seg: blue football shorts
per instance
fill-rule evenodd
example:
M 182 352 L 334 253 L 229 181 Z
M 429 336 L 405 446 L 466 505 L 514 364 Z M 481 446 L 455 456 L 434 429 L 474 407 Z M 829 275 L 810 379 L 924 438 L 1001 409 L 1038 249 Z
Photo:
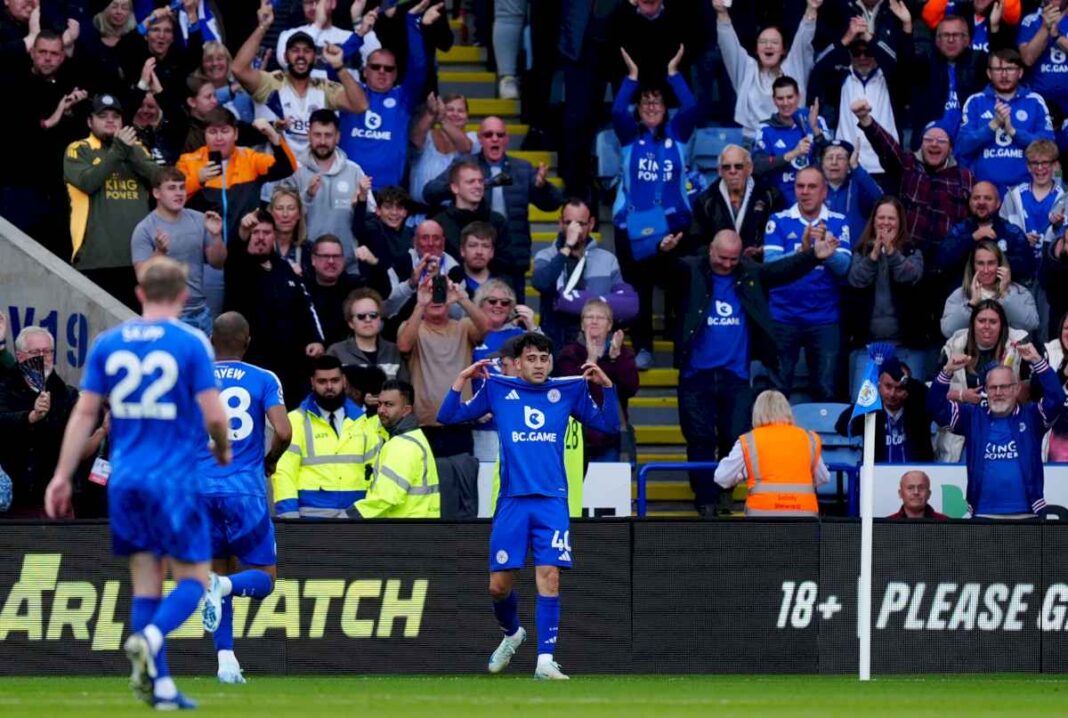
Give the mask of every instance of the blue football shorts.
M 489 567 L 491 572 L 518 569 L 524 566 L 529 548 L 533 550 L 535 566 L 555 566 L 563 568 L 572 568 L 572 554 L 569 538 L 570 519 L 566 497 L 523 496 L 519 497 L 502 497 L 498 500 L 491 533 Z
M 108 484 L 109 518 L 113 552 L 116 556 L 128 556 L 136 553 L 147 552 L 191 563 L 207 561 L 212 557 L 207 519 L 200 497 L 192 491 L 176 490 L 177 485 L 172 483 L 147 481 L 117 483 L 113 481 Z
M 203 497 L 210 528 L 212 556 L 220 559 L 235 556 L 244 564 L 250 566 L 271 566 L 277 563 L 275 532 L 264 497 L 253 495 L 211 495 Z

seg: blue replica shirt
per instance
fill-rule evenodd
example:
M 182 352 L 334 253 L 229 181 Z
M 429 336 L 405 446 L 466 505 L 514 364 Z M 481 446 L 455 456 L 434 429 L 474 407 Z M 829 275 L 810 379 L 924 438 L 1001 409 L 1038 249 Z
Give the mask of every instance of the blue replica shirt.
M 401 185 L 406 165 L 411 117 L 416 105 L 422 100 L 419 95 L 424 85 L 427 63 L 423 39 L 419 29 L 419 18 L 408 14 L 407 29 L 409 53 L 405 76 L 402 83 L 385 93 L 375 91 L 361 83 L 369 104 L 368 110 L 358 114 L 342 112 L 340 119 L 340 136 L 339 147 L 373 179 L 377 187 Z
M 957 158 L 972 170 L 977 181 L 989 181 L 995 184 L 1003 196 L 1006 188 L 1028 181 L 1029 177 L 1024 151 L 1029 144 L 1038 139 L 1054 139 L 1052 121 L 1042 96 L 1021 87 L 1009 102 L 1015 135 L 1010 136 L 1001 126 L 995 131 L 988 125 L 995 116 L 996 96 L 992 87 L 988 86 L 984 91 L 971 96 L 964 105 L 962 123 L 955 148 Z
M 755 152 L 775 156 L 781 156 L 794 149 L 803 137 L 814 135 L 807 121 L 807 111 L 798 110 L 794 115 L 792 125 L 786 127 L 766 122 L 760 124 L 755 139 Z M 786 205 L 792 205 L 796 200 L 794 185 L 797 171 L 811 165 L 816 161 L 815 145 L 807 155 L 797 157 L 791 162 L 777 170 L 767 178 L 768 182 L 776 187 L 784 196 Z M 832 137 L 822 117 L 818 121 L 824 137 Z
M 109 483 L 116 486 L 167 482 L 185 492 L 197 489 L 196 472 L 190 471 L 206 441 L 202 416 L 195 398 L 201 392 L 216 388 L 211 347 L 202 333 L 175 320 L 148 321 L 135 318 L 101 334 L 90 349 L 81 388 L 106 398 L 110 407 L 110 435 L 112 472 Z
M 1052 38 L 1048 38 L 1046 48 L 1029 70 L 1027 80 L 1029 87 L 1063 112 L 1068 111 L 1068 57 Z M 1039 10 L 1025 17 L 1021 23 L 1017 38 L 1017 45 L 1027 44 L 1037 35 L 1043 24 L 1042 12 Z M 1068 36 L 1068 14 L 1061 18 L 1058 28 L 1061 36 Z
M 265 420 L 267 410 L 275 406 L 284 406 L 281 384 L 274 373 L 240 361 L 222 361 L 215 364 L 214 373 L 221 390 L 220 397 L 229 418 L 229 434 L 232 444 L 233 460 L 229 466 L 219 466 L 205 444 L 199 453 L 198 466 L 202 479 L 201 493 L 208 495 L 228 495 L 235 494 L 264 496 Z
M 585 379 L 581 377 L 552 378 L 541 384 L 531 384 L 519 378 L 491 375 L 478 393 L 466 402 L 461 402 L 460 393 L 450 389 L 436 417 L 443 425 L 472 421 L 492 411 L 496 419 L 501 444 L 500 463 L 500 497 L 534 496 L 567 497 L 567 479 L 563 459 L 568 418 L 572 416 L 586 426 L 607 433 L 618 433 L 620 429 L 619 405 L 614 387 L 604 390 L 603 404 L 599 407 L 591 397 Z
M 1045 198 L 1039 200 L 1032 191 L 1031 184 L 1029 183 L 1021 187 L 1020 198 L 1023 211 L 1024 229 L 1027 233 L 1037 233 L 1042 237 L 1050 226 L 1049 216 L 1059 198 L 1064 195 L 1055 188 L 1047 194 Z M 1041 257 L 1041 242 L 1035 246 L 1036 254 L 1036 259 Z
M 745 381 L 749 376 L 749 338 L 746 316 L 735 289 L 735 279 L 731 276 L 713 275 L 713 300 L 708 308 L 705 324 L 699 331 L 693 343 L 687 374 L 699 369 L 726 369 Z
M 827 231 L 840 240 L 840 245 L 833 256 L 800 279 L 770 291 L 770 309 L 774 320 L 796 326 L 815 326 L 837 323 L 839 319 L 839 301 L 841 280 L 848 272 L 851 259 L 851 237 L 846 218 L 823 207 L 820 214 L 811 224 L 825 223 Z M 795 205 L 788 210 L 774 214 L 766 225 L 764 245 L 766 262 L 774 261 L 798 252 L 801 248 L 806 227 L 810 224 Z
M 1031 513 L 1031 508 L 1027 500 L 1023 479 L 1019 443 L 1015 435 L 1020 420 L 1018 416 L 1011 416 L 991 419 L 983 453 L 985 465 L 983 475 L 982 490 L 975 510 L 975 514 L 1022 514 Z

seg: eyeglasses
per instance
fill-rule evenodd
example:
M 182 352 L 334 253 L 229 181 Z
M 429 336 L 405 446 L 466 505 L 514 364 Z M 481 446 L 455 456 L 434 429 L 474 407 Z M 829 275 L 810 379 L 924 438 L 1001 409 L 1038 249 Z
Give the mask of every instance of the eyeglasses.
M 380 316 L 379 312 L 375 311 L 370 312 L 352 314 L 354 318 L 360 321 L 377 320 Z
M 864 57 L 874 57 L 874 51 L 870 48 L 864 47 L 862 48 L 853 48 L 850 52 L 851 56 L 855 58 Z
M 660 99 L 644 99 L 646 100 L 641 100 L 640 105 L 642 107 L 664 107 L 664 102 Z
M 923 137 L 923 142 L 928 144 L 943 145 L 948 145 L 949 141 L 943 138 Z
M 987 68 L 990 73 L 1001 74 L 1010 74 L 1018 72 L 1022 69 L 1014 65 L 1004 65 L 1006 66 L 991 67 Z
M 506 298 L 502 298 L 490 297 L 483 300 L 483 302 L 492 306 L 509 306 L 513 304 L 513 300 Z
M 1006 393 L 1016 388 L 1018 383 L 1010 383 L 1012 384 L 994 385 L 986 385 L 986 391 L 991 394 L 998 393 Z
M 1038 168 L 1046 168 L 1052 166 L 1053 162 L 1049 160 L 1030 160 L 1026 163 L 1031 167 Z
M 506 132 L 502 131 L 485 131 L 481 133 L 481 137 L 490 138 L 503 138 L 507 136 Z
M 950 32 L 943 33 L 938 33 L 935 37 L 939 39 L 954 40 L 960 40 L 966 38 L 968 34 L 961 32 L 952 33 Z
M 382 72 L 391 73 L 396 70 L 396 65 L 388 65 L 380 63 L 368 63 L 367 67 L 372 71 L 378 71 Z
M 48 356 L 53 354 L 53 349 L 47 349 L 29 350 L 21 352 L 21 353 L 29 357 L 41 357 Z
M 339 253 L 335 254 L 315 253 L 313 256 L 317 258 L 323 259 L 327 261 L 339 261 L 343 259 L 344 255 Z
M 741 171 L 745 169 L 746 165 L 743 163 L 723 163 L 718 166 L 725 171 Z

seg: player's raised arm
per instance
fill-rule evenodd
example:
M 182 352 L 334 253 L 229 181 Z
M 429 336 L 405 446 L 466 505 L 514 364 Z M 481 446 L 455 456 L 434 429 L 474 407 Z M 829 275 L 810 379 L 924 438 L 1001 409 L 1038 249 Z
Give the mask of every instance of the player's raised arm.
M 45 509 L 50 519 L 72 517 L 71 500 L 71 479 L 81 460 L 85 446 L 98 420 L 103 398 L 97 393 L 82 391 L 67 424 L 56 469 L 45 493 Z
M 594 401 L 589 391 L 582 392 L 581 397 L 572 411 L 572 415 L 584 425 L 606 433 L 618 433 L 621 429 L 620 405 L 612 382 L 598 365 L 592 362 L 588 362 L 582 366 L 583 374 L 587 381 L 600 385 L 603 389 L 603 398 L 601 407 Z
M 196 398 L 203 417 L 205 428 L 213 441 L 212 450 L 218 464 L 224 466 L 229 464 L 232 458 L 231 448 L 229 438 L 229 422 L 217 389 L 211 388 L 197 393 Z
M 454 424 L 477 419 L 492 411 L 490 407 L 486 385 L 467 402 L 461 402 L 461 393 L 468 381 L 476 376 L 480 376 L 485 379 L 489 377 L 487 366 L 491 360 L 485 359 L 477 362 L 464 369 L 453 383 L 439 410 L 437 420 L 443 424 Z

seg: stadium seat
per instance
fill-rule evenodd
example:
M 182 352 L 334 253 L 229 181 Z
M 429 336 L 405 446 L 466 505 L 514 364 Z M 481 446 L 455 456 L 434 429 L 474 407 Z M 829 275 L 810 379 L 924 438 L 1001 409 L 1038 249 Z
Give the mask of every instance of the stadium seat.
M 803 403 L 792 406 L 795 419 L 797 425 L 818 433 L 825 447 L 854 447 L 859 446 L 862 437 L 847 438 L 838 434 L 835 425 L 840 415 L 850 405 L 841 403 Z
M 718 158 L 723 148 L 730 144 L 744 145 L 744 137 L 742 128 L 718 127 L 699 128 L 695 133 L 694 140 L 692 162 L 691 166 L 710 179 L 714 179 L 718 166 Z
M 621 156 L 622 150 L 614 130 L 609 128 L 600 131 L 596 137 L 597 177 L 602 187 L 607 190 L 613 188 L 619 181 L 621 170 Z

